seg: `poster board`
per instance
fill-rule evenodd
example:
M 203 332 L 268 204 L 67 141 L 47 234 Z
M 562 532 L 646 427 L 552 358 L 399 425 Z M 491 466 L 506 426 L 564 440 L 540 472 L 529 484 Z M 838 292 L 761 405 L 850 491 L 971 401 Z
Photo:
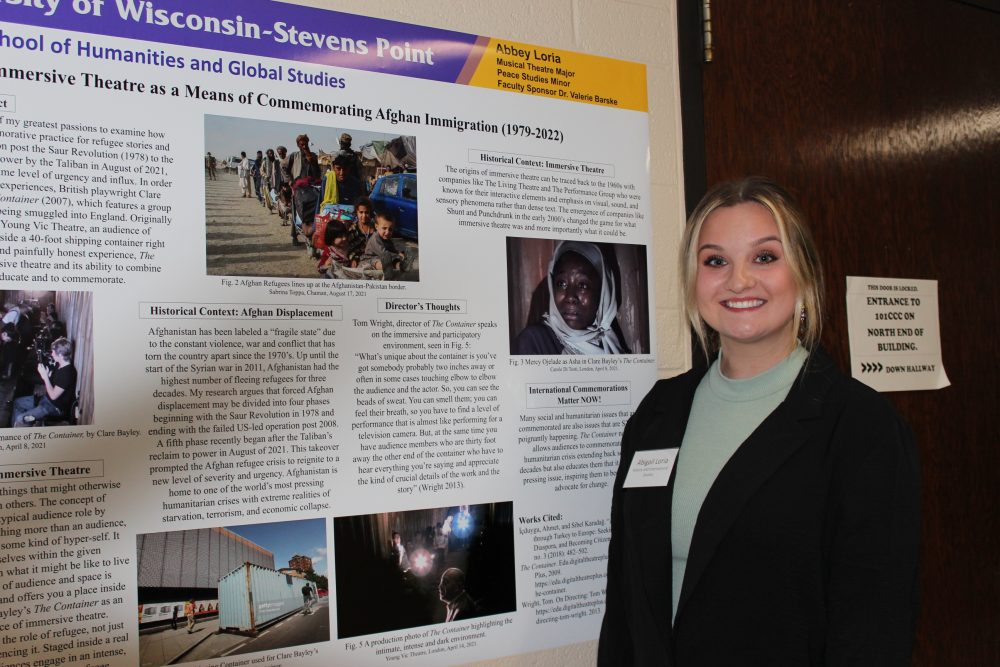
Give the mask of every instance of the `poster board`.
M 242 3 L 238 15 L 188 2 L 137 2 L 4 5 L 1 24 L 0 291 L 33 328 L 4 386 L 23 418 L 43 404 L 44 374 L 69 388 L 52 402 L 69 405 L 22 428 L 0 428 L 2 486 L 0 616 L 5 664 L 63 658 L 67 664 L 153 665 L 200 660 L 235 666 L 259 660 L 274 664 L 452 664 L 595 638 L 601 617 L 610 489 L 622 424 L 654 379 L 645 68 L 641 65 L 513 42 L 271 2 Z M 357 225 L 357 190 L 373 190 L 371 210 L 391 212 L 390 253 L 317 269 L 327 235 L 294 226 L 313 183 L 299 184 L 283 225 L 280 192 L 257 188 L 250 159 L 285 145 L 295 168 L 296 138 L 305 133 L 322 174 L 347 150 L 348 181 L 321 181 L 305 225 L 318 208 L 327 227 Z M 591 303 L 594 319 L 609 317 L 596 341 L 616 355 L 555 354 L 573 330 L 556 334 L 544 316 L 582 317 L 579 292 L 561 310 L 550 297 L 553 258 L 565 240 L 586 243 L 602 287 L 614 287 L 615 312 Z M 51 344 L 67 338 L 71 383 Z

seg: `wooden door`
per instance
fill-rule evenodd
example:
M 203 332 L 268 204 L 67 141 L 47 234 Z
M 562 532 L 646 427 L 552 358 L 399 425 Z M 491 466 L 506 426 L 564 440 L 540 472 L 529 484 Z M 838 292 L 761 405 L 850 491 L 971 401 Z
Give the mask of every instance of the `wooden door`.
M 992 0 L 961 2 L 950 0 L 773 0 L 769 2 L 711 0 L 714 61 L 701 63 L 701 0 L 678 0 L 685 135 L 685 173 L 689 211 L 707 184 L 748 174 L 770 175 L 797 195 L 811 220 L 826 265 L 829 311 L 822 342 L 845 370 L 849 362 L 845 304 L 845 275 L 931 279 L 938 280 L 943 360 L 952 385 L 944 390 L 889 394 L 918 434 L 922 458 L 924 517 L 921 616 L 914 662 L 915 666 L 1000 666 L 1000 395 L 998 389 L 1000 306 L 1000 13 Z

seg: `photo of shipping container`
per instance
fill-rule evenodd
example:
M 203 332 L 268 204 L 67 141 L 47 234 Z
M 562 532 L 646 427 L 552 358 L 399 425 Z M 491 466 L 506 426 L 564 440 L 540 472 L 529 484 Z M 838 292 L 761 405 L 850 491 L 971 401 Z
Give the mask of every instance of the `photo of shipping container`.
M 312 602 L 318 598 L 315 584 L 307 580 L 278 572 L 252 563 L 247 562 L 220 579 L 218 585 L 219 599 L 218 610 L 220 631 L 255 634 L 269 624 L 302 610 L 304 606 L 302 586 L 310 586 Z

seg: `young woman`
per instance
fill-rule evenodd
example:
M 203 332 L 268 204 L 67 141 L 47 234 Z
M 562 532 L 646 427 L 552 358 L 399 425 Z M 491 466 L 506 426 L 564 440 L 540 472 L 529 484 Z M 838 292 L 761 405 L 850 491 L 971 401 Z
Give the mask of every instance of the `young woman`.
M 909 665 L 918 600 L 917 573 L 920 525 L 918 464 L 912 434 L 883 396 L 840 373 L 818 345 L 822 312 L 822 277 L 819 259 L 799 208 L 779 185 L 765 179 L 750 178 L 713 187 L 691 215 L 682 244 L 681 279 L 688 319 L 705 349 L 714 356 L 711 365 L 656 384 L 626 426 L 613 498 L 606 609 L 599 650 L 599 665 L 826 665 Z M 659 486 L 633 487 L 627 480 L 634 458 L 646 449 L 677 455 L 672 471 Z

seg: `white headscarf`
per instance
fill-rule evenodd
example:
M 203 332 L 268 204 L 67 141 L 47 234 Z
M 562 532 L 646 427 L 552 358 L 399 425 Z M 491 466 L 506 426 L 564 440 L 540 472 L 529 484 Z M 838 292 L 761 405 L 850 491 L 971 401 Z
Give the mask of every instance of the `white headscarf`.
M 550 299 L 548 313 L 542 317 L 547 326 L 551 328 L 563 345 L 563 354 L 604 355 L 623 353 L 621 344 L 611 327 L 617 315 L 616 289 L 613 277 L 605 263 L 600 249 L 594 243 L 575 241 L 560 241 L 556 246 L 549 264 L 547 279 Z M 562 256 L 570 252 L 578 254 L 591 264 L 601 279 L 601 289 L 595 321 L 585 329 L 580 330 L 570 327 L 563 319 L 556 306 L 552 278 L 557 263 Z

